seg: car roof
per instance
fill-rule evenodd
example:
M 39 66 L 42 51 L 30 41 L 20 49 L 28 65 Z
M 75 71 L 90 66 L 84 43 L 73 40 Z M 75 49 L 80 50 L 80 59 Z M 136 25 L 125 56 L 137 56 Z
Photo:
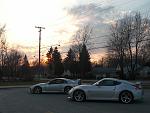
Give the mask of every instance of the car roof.
M 69 79 L 65 78 L 53 78 L 56 79 L 66 80 L 70 80 Z
M 120 81 L 119 79 L 113 78 L 104 78 L 100 80 L 109 80 Z
M 114 78 L 104 78 L 101 80 L 112 80 L 124 83 L 133 85 L 133 83 L 126 80 L 122 80 Z
M 65 78 L 55 78 L 53 79 L 57 79 L 69 81 L 73 81 L 73 80 Z
M 70 79 L 64 78 L 55 78 L 53 79 L 58 79 L 67 81 L 69 83 L 74 83 L 75 81 Z

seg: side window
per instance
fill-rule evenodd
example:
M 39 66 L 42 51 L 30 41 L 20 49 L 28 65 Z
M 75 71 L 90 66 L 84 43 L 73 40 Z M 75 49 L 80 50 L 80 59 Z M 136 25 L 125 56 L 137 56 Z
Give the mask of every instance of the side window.
M 56 80 L 58 79 L 53 79 L 55 80 L 50 81 L 50 84 L 56 84 Z
M 50 84 L 61 84 L 65 83 L 65 81 L 60 79 L 55 79 L 51 81 Z
M 65 82 L 63 83 L 68 84 L 68 81 L 66 80 L 63 81 Z
M 61 79 L 57 79 L 56 82 L 56 84 L 63 84 L 64 82 L 65 81 Z
M 65 82 L 65 80 L 62 80 L 60 78 L 58 83 L 60 84 L 64 84 Z
M 118 85 L 122 83 L 121 82 L 115 81 L 114 80 L 114 85 Z
M 104 80 L 100 82 L 99 85 L 100 86 L 114 86 L 115 85 L 113 80 Z

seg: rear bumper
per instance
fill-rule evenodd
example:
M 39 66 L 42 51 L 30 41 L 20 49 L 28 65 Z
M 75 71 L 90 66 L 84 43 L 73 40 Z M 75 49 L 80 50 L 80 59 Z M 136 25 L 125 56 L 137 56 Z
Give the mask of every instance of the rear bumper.
M 140 91 L 136 91 L 134 94 L 134 100 L 143 100 L 144 96 L 144 91 L 142 90 L 138 90 Z

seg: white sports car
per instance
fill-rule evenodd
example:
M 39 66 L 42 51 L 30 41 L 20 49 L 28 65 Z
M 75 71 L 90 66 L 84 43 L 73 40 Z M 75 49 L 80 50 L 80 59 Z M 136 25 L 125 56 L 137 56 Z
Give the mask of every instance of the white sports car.
M 61 92 L 68 93 L 68 92 L 71 88 L 75 86 L 80 85 L 80 79 L 76 80 L 74 80 L 63 78 L 56 78 L 54 79 L 53 79 L 46 83 L 42 83 L 36 84 L 30 87 L 30 92 L 33 93 L 40 94 L 38 93 L 47 92 Z
M 130 103 L 134 101 L 132 100 L 142 99 L 143 95 L 143 91 L 140 83 L 133 84 L 133 83 L 123 80 L 116 79 L 112 78 L 104 78 L 95 83 L 91 85 L 80 85 L 72 88 L 69 92 L 69 97 L 67 98 L 70 98 L 76 101 L 80 102 L 86 100 L 118 100 L 123 103 Z

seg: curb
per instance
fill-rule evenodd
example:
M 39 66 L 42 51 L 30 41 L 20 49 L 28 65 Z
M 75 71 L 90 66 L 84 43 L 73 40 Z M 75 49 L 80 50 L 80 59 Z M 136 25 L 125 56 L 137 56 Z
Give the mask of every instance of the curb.
M 16 86 L 0 86 L 0 89 L 5 89 L 18 88 L 28 88 L 32 85 L 27 85 L 21 86 L 23 85 L 19 86 L 20 85 Z
M 21 86 L 17 85 L 19 86 L 0 86 L 0 89 L 6 89 L 19 88 L 28 88 L 32 85 L 27 85 Z M 150 85 L 143 85 L 143 89 L 150 89 Z

